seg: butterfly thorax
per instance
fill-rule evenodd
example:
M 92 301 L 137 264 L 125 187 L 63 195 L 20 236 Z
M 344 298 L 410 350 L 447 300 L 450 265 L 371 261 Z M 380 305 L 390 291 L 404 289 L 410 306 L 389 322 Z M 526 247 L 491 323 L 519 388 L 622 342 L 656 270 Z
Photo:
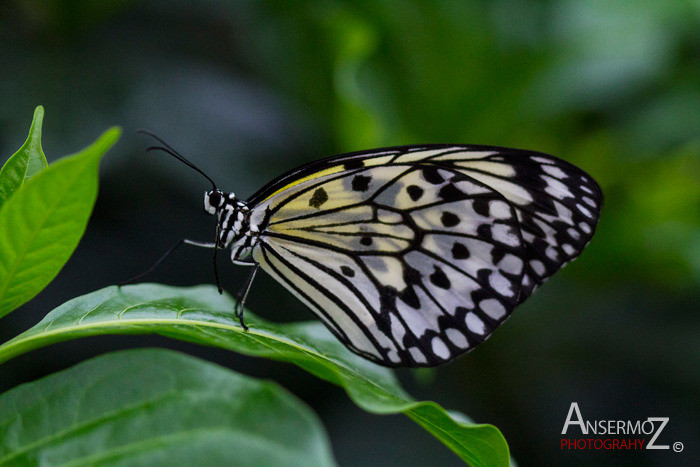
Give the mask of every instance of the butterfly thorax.
M 231 258 L 234 263 L 250 263 L 246 260 L 250 255 L 253 247 L 257 242 L 259 232 L 256 226 L 251 227 L 250 216 L 251 211 L 246 202 L 235 197 L 234 193 L 224 193 L 219 190 L 214 190 L 205 193 L 204 205 L 207 212 L 217 216 L 217 247 L 222 249 L 230 246 L 232 250 Z

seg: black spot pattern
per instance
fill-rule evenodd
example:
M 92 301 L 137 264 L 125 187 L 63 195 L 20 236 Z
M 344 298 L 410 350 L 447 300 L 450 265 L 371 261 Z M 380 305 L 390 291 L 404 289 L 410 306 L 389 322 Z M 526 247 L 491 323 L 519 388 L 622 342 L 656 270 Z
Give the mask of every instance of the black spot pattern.
M 364 236 L 360 238 L 360 243 L 365 246 L 370 246 L 372 243 L 372 238 L 369 236 Z
M 412 308 L 416 309 L 420 309 L 420 301 L 413 287 L 414 286 L 409 286 L 399 294 L 399 298 L 405 303 Z
M 359 191 L 363 192 L 368 190 L 370 181 L 371 181 L 371 177 L 362 175 L 356 175 L 352 180 L 351 186 L 354 191 Z
M 447 276 L 441 268 L 437 266 L 434 266 L 434 272 L 430 275 L 430 279 L 431 283 L 437 287 L 445 289 L 449 289 L 451 284 Z
M 309 201 L 309 206 L 318 209 L 329 199 L 328 195 L 325 190 L 323 187 L 316 189 L 313 195 Z
M 444 227 L 453 227 L 459 224 L 460 220 L 458 216 L 451 212 L 447 211 L 446 211 L 442 213 L 441 217 L 441 221 Z
M 421 281 L 421 274 L 417 269 L 413 268 L 408 265 L 404 265 L 403 277 L 404 281 L 408 284 L 419 284 Z
M 412 201 L 416 201 L 421 198 L 424 192 L 424 190 L 420 187 L 416 185 L 411 185 L 406 188 L 408 194 Z
M 475 199 L 473 202 L 473 208 L 476 213 L 482 216 L 487 217 L 490 215 L 489 200 L 485 199 Z
M 453 258 L 459 260 L 468 259 L 470 255 L 468 248 L 464 244 L 457 242 L 455 242 L 452 249 L 452 254 Z
M 477 227 L 477 235 L 481 238 L 489 240 L 492 240 L 493 238 L 491 230 L 491 226 L 487 224 L 482 224 Z
M 428 167 L 421 170 L 422 171 L 423 178 L 427 181 L 432 184 L 439 184 L 445 181 L 444 179 L 436 167 Z
M 461 191 L 452 184 L 451 183 L 444 186 L 439 190 L 438 195 L 441 198 L 446 202 L 459 201 L 457 200 L 465 199 L 467 196 Z
M 344 265 L 340 267 L 341 272 L 346 276 L 349 277 L 354 277 L 355 273 L 353 269 L 347 266 Z
M 345 170 L 349 170 L 358 169 L 364 167 L 364 162 L 361 158 L 356 158 L 345 162 L 343 166 Z

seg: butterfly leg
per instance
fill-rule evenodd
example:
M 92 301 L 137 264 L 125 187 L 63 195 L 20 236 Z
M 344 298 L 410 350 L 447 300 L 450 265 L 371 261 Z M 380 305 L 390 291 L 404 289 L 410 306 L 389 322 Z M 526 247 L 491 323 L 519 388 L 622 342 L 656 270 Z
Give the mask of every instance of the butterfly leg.
M 219 294 L 221 295 L 223 294 L 223 290 L 219 279 L 217 261 L 217 253 L 219 248 L 216 247 L 216 243 L 214 243 L 213 262 L 214 274 L 215 280 Z M 220 228 L 218 223 L 217 223 L 214 240 L 217 242 L 219 237 Z
M 244 305 L 256 274 L 259 268 L 259 264 L 255 264 L 252 270 L 243 286 L 239 291 L 236 297 L 235 316 L 238 318 L 242 328 L 247 331 L 248 327 L 244 323 L 243 317 L 243 313 Z

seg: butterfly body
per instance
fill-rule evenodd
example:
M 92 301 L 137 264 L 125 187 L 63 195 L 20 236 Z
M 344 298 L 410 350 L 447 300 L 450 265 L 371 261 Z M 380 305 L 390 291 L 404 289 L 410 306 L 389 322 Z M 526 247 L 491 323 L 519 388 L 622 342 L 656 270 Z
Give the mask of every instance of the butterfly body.
M 245 201 L 215 189 L 205 194 L 205 211 L 218 216 L 216 248 L 231 247 L 231 259 L 235 264 L 258 265 L 305 303 L 350 350 L 386 366 L 436 366 L 482 343 L 540 283 L 580 253 L 593 235 L 603 199 L 599 188 L 592 178 L 574 166 L 547 154 L 495 147 L 455 145 L 426 145 L 389 148 L 341 155 L 314 162 L 279 177 Z
M 249 258 L 253 249 L 259 240 L 260 226 L 255 224 L 251 225 L 250 220 L 251 211 L 246 202 L 236 198 L 234 193 L 225 193 L 217 189 L 205 193 L 204 203 L 205 211 L 217 217 L 216 249 L 231 248 L 231 259 L 234 264 L 246 265 L 251 264 Z

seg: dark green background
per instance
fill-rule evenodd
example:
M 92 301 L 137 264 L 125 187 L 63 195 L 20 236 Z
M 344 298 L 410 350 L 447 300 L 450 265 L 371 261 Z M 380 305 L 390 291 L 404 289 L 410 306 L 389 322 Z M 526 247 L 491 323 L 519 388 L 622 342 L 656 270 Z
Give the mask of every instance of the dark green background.
M 606 197 L 598 232 L 582 257 L 546 283 L 484 346 L 434 371 L 399 372 L 415 397 L 432 399 L 501 428 L 519 464 L 687 464 L 698 460 L 700 363 L 700 3 L 644 0 L 527 2 L 514 0 L 417 2 L 384 1 L 336 2 L 81 2 L 65 1 L 7 1 L 0 3 L 0 151 L 3 161 L 23 143 L 35 105 L 45 105 L 44 146 L 49 161 L 84 147 L 111 124 L 123 125 L 126 134 L 102 163 L 100 196 L 87 232 L 77 252 L 55 281 L 36 298 L 0 323 L 0 340 L 10 339 L 68 299 L 117 282 L 143 270 L 180 237 L 210 240 L 215 222 L 201 211 L 206 180 L 162 154 L 143 155 L 149 141 L 133 130 L 149 128 L 205 169 L 221 187 L 246 197 L 272 178 L 299 164 L 336 153 L 399 144 L 450 142 L 511 146 L 555 154 L 585 169 L 600 182 Z M 148 345 L 175 347 L 260 377 L 274 378 L 311 404 L 324 420 L 341 465 L 458 464 L 458 458 L 405 418 L 369 416 L 352 405 L 341 391 L 289 366 L 150 337 L 99 337 L 62 344 L 22 356 L 1 368 L 0 389 L 4 390 L 112 349 Z M 577 400 L 586 419 L 645 419 L 649 416 L 670 416 L 661 443 L 684 442 L 685 452 L 572 452 L 559 450 L 563 422 L 571 402 Z M 264 274 L 255 283 L 247 306 L 261 316 L 279 320 L 310 319 L 310 312 Z M 210 254 L 195 249 L 178 252 L 150 280 L 178 285 L 212 282 Z M 247 272 L 221 259 L 224 288 L 235 292 Z

